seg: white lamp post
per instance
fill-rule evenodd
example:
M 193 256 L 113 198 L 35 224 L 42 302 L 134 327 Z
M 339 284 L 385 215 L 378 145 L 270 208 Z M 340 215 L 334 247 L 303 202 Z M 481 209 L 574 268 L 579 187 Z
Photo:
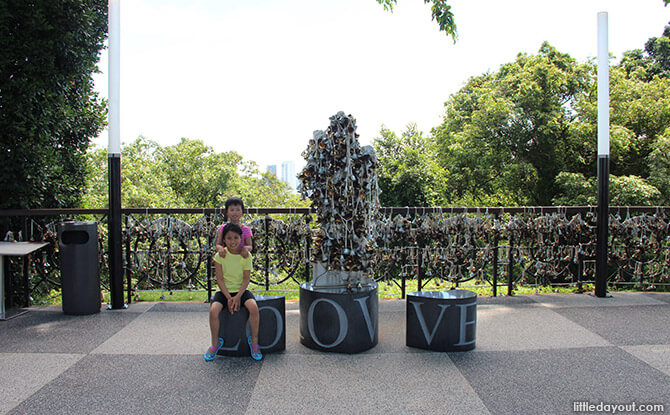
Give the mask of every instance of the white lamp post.
M 608 228 L 609 206 L 608 198 L 609 194 L 609 62 L 608 39 L 608 12 L 599 12 L 598 17 L 598 57 L 597 80 L 598 138 L 598 190 L 597 223 L 596 265 L 595 288 L 595 296 L 600 297 L 606 297 L 607 293 Z
M 108 224 L 110 283 L 110 308 L 115 309 L 125 308 L 123 297 L 123 291 L 121 223 L 121 179 L 120 122 L 120 0 L 109 0 L 108 8 L 109 62 L 108 73 L 109 81 L 109 110 L 108 117 L 109 125 L 108 130 L 109 136 L 108 155 L 109 177 L 109 217 Z

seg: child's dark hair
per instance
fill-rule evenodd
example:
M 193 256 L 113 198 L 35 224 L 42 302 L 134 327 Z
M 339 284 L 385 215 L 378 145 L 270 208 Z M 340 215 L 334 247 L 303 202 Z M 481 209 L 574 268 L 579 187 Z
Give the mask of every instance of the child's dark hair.
M 232 197 L 227 199 L 224 205 L 224 211 L 227 212 L 228 208 L 232 205 L 237 205 L 241 206 L 243 213 L 244 211 L 244 204 L 241 198 L 237 197 Z
M 224 239 L 226 235 L 229 232 L 233 232 L 239 234 L 241 237 L 243 233 L 241 228 L 239 225 L 232 223 L 227 223 L 223 228 L 221 234 Z

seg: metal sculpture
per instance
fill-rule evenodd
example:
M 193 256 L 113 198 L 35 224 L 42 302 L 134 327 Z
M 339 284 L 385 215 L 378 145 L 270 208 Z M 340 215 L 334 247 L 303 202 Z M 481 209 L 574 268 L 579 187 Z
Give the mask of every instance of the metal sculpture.
M 299 184 L 298 189 L 303 198 L 309 198 L 317 213 L 318 231 L 314 240 L 313 258 L 314 264 L 314 286 L 324 288 L 346 287 L 350 289 L 362 286 L 370 282 L 366 275 L 371 260 L 374 243 L 371 237 L 377 211 L 379 191 L 376 175 L 378 162 L 374 150 L 371 146 L 360 146 L 357 137 L 355 119 L 350 115 L 339 112 L 330 118 L 330 125 L 325 132 L 318 130 L 314 132 L 306 150 L 302 154 L 307 164 L 299 175 Z
M 378 343 L 378 299 L 377 284 L 367 273 L 372 254 L 372 237 L 378 202 L 379 191 L 376 178 L 377 161 L 373 148 L 369 146 L 360 147 L 354 118 L 339 112 L 330 118 L 330 125 L 326 131 L 315 131 L 314 136 L 303 155 L 307 163 L 299 176 L 299 193 L 311 200 L 316 213 L 319 228 L 314 241 L 313 258 L 313 281 L 302 284 L 300 294 L 300 323 L 301 343 L 309 348 L 331 352 L 356 353 L 369 349 Z

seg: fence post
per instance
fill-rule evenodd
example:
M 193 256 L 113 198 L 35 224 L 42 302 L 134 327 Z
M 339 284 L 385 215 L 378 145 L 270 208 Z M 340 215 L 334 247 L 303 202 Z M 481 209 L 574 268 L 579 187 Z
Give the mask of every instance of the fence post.
M 423 266 L 422 268 L 423 245 L 421 240 L 419 240 L 417 246 L 417 285 L 418 291 L 422 291 L 423 281 Z
M 513 249 L 514 239 L 512 235 L 510 235 L 509 240 L 508 263 L 508 291 L 507 295 L 509 296 L 513 295 L 513 260 L 514 262 L 513 253 Z
M 307 226 L 307 233 L 304 238 L 305 242 L 304 256 L 305 272 L 304 270 L 305 276 L 305 282 L 309 282 L 311 275 L 310 271 L 311 247 L 311 230 L 308 224 L 311 222 L 311 218 L 309 214 L 305 214 L 304 218 Z
M 23 285 L 24 297 L 23 301 L 24 307 L 30 307 L 30 299 L 29 290 L 30 292 L 29 283 L 29 268 L 32 254 L 29 254 L 22 258 L 23 272 Z M 11 297 L 11 292 L 10 295 Z
M 167 287 L 170 292 L 171 289 L 171 283 L 170 285 L 171 277 L 171 235 L 172 237 L 171 219 L 168 215 L 167 226 L 168 230 L 166 234 L 167 246 L 166 265 Z
M 265 243 L 266 248 L 265 257 L 264 278 L 265 276 L 265 288 L 267 292 L 269 289 L 269 265 L 270 261 L 269 257 L 270 253 L 269 234 L 269 227 L 268 223 L 270 219 L 270 216 L 266 214 L 264 221 Z
M 644 249 L 640 247 L 640 256 L 641 261 L 639 262 L 640 266 L 639 275 L 640 275 L 639 280 L 640 278 L 640 289 L 644 291 L 644 255 L 643 257 Z
M 3 217 L 3 219 L 0 225 L 0 240 L 4 240 L 5 236 L 10 229 L 9 228 L 9 217 Z
M 580 293 L 584 292 L 582 281 L 583 281 L 584 266 L 583 259 L 583 255 L 581 251 L 581 246 L 577 255 L 578 264 L 577 269 L 577 292 Z
M 125 245 L 126 255 L 124 267 L 124 273 L 126 278 L 127 290 L 126 288 L 127 296 L 127 304 L 130 305 L 132 301 L 132 295 L 131 262 L 131 244 L 129 230 L 130 229 L 128 215 L 125 215 L 125 233 L 122 229 L 122 240 L 125 234 Z
M 210 302 L 212 295 L 212 285 L 211 281 L 212 277 L 212 251 L 211 247 L 212 243 L 212 235 L 211 231 L 207 233 L 207 251 L 206 258 L 207 292 L 207 297 L 205 301 L 206 303 Z M 210 221 L 211 216 L 208 212 L 206 215 L 206 223 L 208 224 L 212 223 Z M 215 244 L 218 230 L 215 224 L 214 241 Z
M 28 254 L 23 260 L 23 287 L 24 297 L 23 299 L 24 307 L 30 307 L 30 296 L 29 269 L 30 263 L 32 259 L 32 254 Z M 30 241 L 30 235 L 28 235 L 28 228 L 27 223 L 28 217 L 24 217 L 22 224 L 22 232 L 23 240 Z
M 492 261 L 493 275 L 493 296 L 495 297 L 497 296 L 498 276 L 498 265 L 499 245 L 498 234 L 496 231 L 494 234 L 493 243 L 494 247 L 493 248 L 493 257 Z M 498 219 L 497 213 L 494 217 L 494 221 Z
M 405 264 L 407 257 L 405 250 L 403 249 L 401 252 L 401 298 L 403 299 L 405 298 L 406 290 L 406 278 L 407 274 L 405 270 Z

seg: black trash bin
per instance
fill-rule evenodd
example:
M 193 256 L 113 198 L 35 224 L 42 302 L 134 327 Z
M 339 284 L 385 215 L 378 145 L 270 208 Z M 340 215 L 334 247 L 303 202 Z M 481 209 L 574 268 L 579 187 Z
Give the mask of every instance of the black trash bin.
M 61 263 L 62 307 L 65 314 L 83 315 L 100 312 L 101 304 L 100 278 L 99 273 L 97 235 L 97 222 L 87 221 L 69 221 L 60 223 L 58 229 L 59 254 Z

